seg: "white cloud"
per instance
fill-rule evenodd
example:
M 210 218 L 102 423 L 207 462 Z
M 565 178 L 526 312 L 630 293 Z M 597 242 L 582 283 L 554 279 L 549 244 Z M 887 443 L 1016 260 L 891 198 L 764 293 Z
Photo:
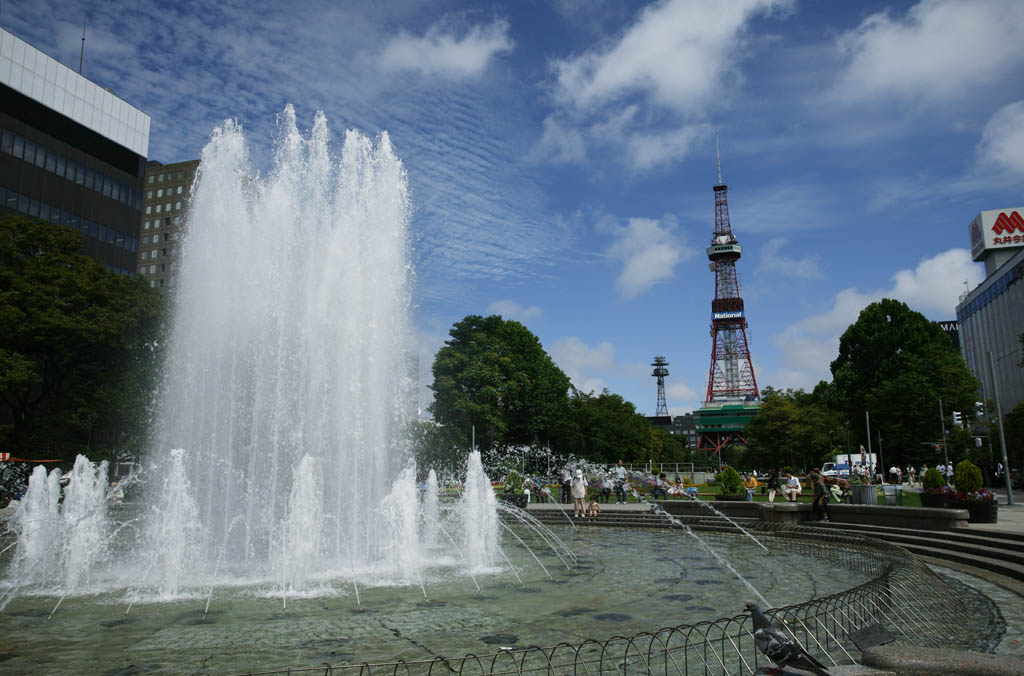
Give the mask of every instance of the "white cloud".
M 1024 65 L 1024 4 L 1017 0 L 990 0 L 983 2 L 966 2 L 962 0 L 922 0 L 902 17 L 892 17 L 888 11 L 872 14 L 856 28 L 841 35 L 836 43 L 840 53 L 848 59 L 832 94 L 844 101 L 887 98 L 891 96 L 930 100 L 941 100 L 960 97 L 980 84 L 997 83 L 1007 74 Z
M 986 124 L 978 150 L 982 163 L 988 165 L 1024 176 L 1024 99 L 1007 105 L 999 109 Z
M 885 290 L 861 291 L 854 288 L 844 289 L 837 293 L 830 309 L 820 314 L 809 316 L 795 323 L 773 338 L 774 345 L 781 351 L 783 365 L 765 384 L 781 387 L 797 387 L 812 388 L 819 380 L 831 380 L 829 365 L 838 353 L 839 337 L 866 306 L 885 297 L 901 300 L 915 310 L 939 319 L 948 319 L 954 316 L 955 308 L 967 279 L 969 289 L 975 286 L 983 279 L 978 264 L 972 262 L 968 250 L 956 248 L 923 260 L 913 269 L 900 270 L 892 276 L 892 285 Z
M 645 170 L 683 159 L 697 140 L 710 136 L 710 127 L 706 125 L 691 125 L 678 129 L 664 132 L 640 133 L 629 134 L 626 139 L 630 167 L 637 170 Z
M 480 76 L 497 54 L 511 51 L 514 44 L 508 34 L 509 26 L 507 21 L 497 20 L 488 25 L 473 26 L 459 37 L 452 27 L 440 22 L 430 27 L 422 37 L 411 35 L 403 31 L 388 42 L 383 49 L 378 60 L 379 66 L 386 71 L 408 70 L 431 76 L 437 76 L 455 79 Z
M 583 134 L 579 130 L 552 116 L 548 116 L 542 123 L 542 135 L 528 155 L 528 159 L 533 161 L 540 160 L 546 160 L 559 164 L 578 162 L 582 162 L 586 156 Z
M 740 56 L 745 25 L 752 17 L 791 4 L 783 0 L 740 0 L 728 3 L 709 3 L 702 0 L 668 0 L 647 7 L 617 41 L 575 57 L 553 63 L 557 78 L 557 96 L 560 101 L 578 109 L 593 108 L 635 93 L 644 94 L 657 104 L 676 110 L 691 112 L 699 111 L 721 93 L 723 82 L 736 81 L 740 77 L 734 68 Z
M 542 314 L 542 310 L 536 306 L 525 307 L 515 301 L 509 300 L 498 300 L 491 303 L 487 309 L 487 313 L 501 315 L 503 318 L 521 321 L 537 318 Z
M 613 226 L 614 240 L 606 253 L 613 259 L 621 261 L 623 268 L 615 284 L 624 298 L 633 298 L 658 283 L 668 280 L 674 275 L 676 266 L 680 261 L 691 258 L 695 252 L 675 232 L 677 228 L 674 217 L 667 216 L 660 220 L 645 218 L 631 218 L 625 227 Z
M 553 360 L 566 374 L 577 389 L 583 392 L 599 392 L 608 385 L 606 378 L 616 370 L 614 346 L 608 342 L 602 342 L 595 347 L 590 347 L 579 338 L 572 336 L 558 341 L 550 348 L 549 352 Z
M 790 276 L 802 279 L 820 279 L 824 276 L 816 257 L 808 257 L 797 259 L 784 256 L 778 253 L 787 240 L 783 238 L 775 238 L 766 242 L 761 249 L 761 259 L 757 268 L 758 272 L 770 273 Z

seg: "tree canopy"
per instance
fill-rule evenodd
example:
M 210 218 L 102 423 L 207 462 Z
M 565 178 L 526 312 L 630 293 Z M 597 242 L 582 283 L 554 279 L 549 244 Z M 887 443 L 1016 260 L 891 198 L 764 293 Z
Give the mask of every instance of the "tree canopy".
M 762 468 L 776 468 L 791 467 L 797 470 L 819 465 L 833 453 L 830 441 L 839 442 L 845 433 L 841 415 L 828 407 L 828 384 L 819 384 L 813 393 L 807 393 L 802 390 L 775 390 L 769 386 L 764 389 L 758 413 L 745 429 L 750 446 L 743 460 L 749 465 Z
M 870 412 L 873 438 L 879 432 L 883 440 L 885 464 L 915 462 L 928 449 L 922 444 L 940 439 L 939 402 L 941 398 L 946 415 L 955 410 L 968 411 L 977 397 L 978 385 L 960 355 L 949 350 L 949 339 L 938 325 L 898 300 L 884 299 L 866 307 L 841 337 L 838 357 L 831 364 L 836 401 L 856 432 L 859 444 L 864 442 L 864 411 Z
M 557 451 L 605 463 L 614 463 L 621 459 L 627 462 L 643 462 L 649 458 L 654 432 L 647 419 L 636 411 L 634 404 L 605 389 L 598 395 L 574 390 L 569 400 L 568 415 L 561 431 L 556 438 Z
M 435 420 L 447 428 L 452 439 L 464 447 L 469 447 L 471 428 L 475 426 L 478 441 L 489 446 L 546 444 L 556 434 L 567 413 L 570 381 L 546 353 L 537 337 L 519 322 L 496 315 L 487 316 L 469 315 L 452 327 L 449 339 L 436 355 L 432 368 L 434 380 L 431 386 L 436 398 L 429 408 Z
M 67 459 L 84 450 L 101 455 L 112 450 L 139 446 L 148 424 L 147 410 L 157 367 L 155 352 L 162 316 L 162 297 L 139 280 L 114 273 L 82 253 L 81 235 L 74 229 L 13 215 L 0 218 L 0 438 L 5 450 L 26 457 L 46 456 Z

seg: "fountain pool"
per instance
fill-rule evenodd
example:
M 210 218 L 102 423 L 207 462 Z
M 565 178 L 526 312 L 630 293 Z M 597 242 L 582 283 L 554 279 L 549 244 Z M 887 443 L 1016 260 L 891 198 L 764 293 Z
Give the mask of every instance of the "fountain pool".
M 526 549 L 505 541 L 505 549 L 523 584 L 507 568 L 478 575 L 479 593 L 470 579 L 443 566 L 423 568 L 425 600 L 417 584 L 361 586 L 359 603 L 347 579 L 324 583 L 315 594 L 289 600 L 285 613 L 273 583 L 217 586 L 207 615 L 203 595 L 171 601 L 137 603 L 125 616 L 125 590 L 117 589 L 66 599 L 51 620 L 46 619 L 58 599 L 53 596 L 18 596 L 0 615 L 0 635 L 5 636 L 4 668 L 12 673 L 234 673 L 288 666 L 421 659 L 431 657 L 494 652 L 501 648 L 601 639 L 739 614 L 750 593 L 681 530 L 553 529 L 578 558 L 568 571 L 550 548 L 536 547 L 537 537 L 522 525 L 514 525 L 551 573 L 550 580 Z M 764 558 L 745 536 L 711 534 L 716 549 L 777 605 L 798 603 L 864 582 L 869 575 L 826 564 L 816 558 L 780 550 Z

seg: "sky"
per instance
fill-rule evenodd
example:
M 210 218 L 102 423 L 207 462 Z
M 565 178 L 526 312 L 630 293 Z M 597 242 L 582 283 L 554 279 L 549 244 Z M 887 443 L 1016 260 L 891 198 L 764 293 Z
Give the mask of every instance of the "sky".
M 165 163 L 197 158 L 214 128 L 230 117 L 242 123 L 258 157 L 270 158 L 277 115 L 291 102 L 307 131 L 317 110 L 326 112 L 338 153 L 345 128 L 375 135 L 385 130 L 407 169 L 413 207 L 414 320 L 424 407 L 429 401 L 430 364 L 453 324 L 469 314 L 497 314 L 524 322 L 580 390 L 617 392 L 652 416 L 657 392 L 650 361 L 663 354 L 670 363 L 666 387 L 670 414 L 692 411 L 705 399 L 711 350 L 710 309 L 715 284 L 705 252 L 714 226 L 715 134 L 717 130 L 733 230 L 744 250 L 738 265 L 758 386 L 810 388 L 829 375 L 840 335 L 866 305 L 883 297 L 898 298 L 934 321 L 954 319 L 958 297 L 983 279 L 982 265 L 970 261 L 967 225 L 979 211 L 1024 205 L 1024 3 L 1019 0 L 826 1 L 817 0 L 664 0 L 656 3 L 595 0 L 264 2 L 260 0 L 206 2 L 8 0 L 0 6 L 0 25 L 70 66 L 78 67 L 83 21 L 87 28 L 83 74 L 152 116 L 149 157 Z

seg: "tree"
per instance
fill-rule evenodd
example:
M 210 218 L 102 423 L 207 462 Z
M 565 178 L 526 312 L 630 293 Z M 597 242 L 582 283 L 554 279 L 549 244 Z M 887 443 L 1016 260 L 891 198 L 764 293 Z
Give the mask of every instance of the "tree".
M 471 430 L 475 425 L 478 442 L 491 447 L 543 444 L 556 435 L 567 413 L 570 382 L 567 376 L 556 366 L 535 335 L 519 322 L 493 315 L 486 317 L 469 315 L 452 327 L 449 339 L 436 355 L 432 368 L 434 380 L 431 386 L 435 397 L 429 408 L 435 420 L 446 427 L 453 440 L 464 448 L 469 447 Z
M 843 427 L 841 416 L 827 406 L 832 394 L 827 384 L 821 382 L 811 394 L 798 389 L 776 390 L 770 387 L 764 388 L 758 413 L 745 429 L 750 449 L 743 459 L 744 464 L 762 469 L 785 467 L 806 468 L 819 465 L 833 453 L 829 442 L 830 432 L 837 435 Z
M 644 416 L 636 412 L 635 405 L 606 389 L 599 395 L 580 392 L 574 389 L 568 405 L 568 415 L 560 432 L 555 438 L 556 448 L 559 452 L 604 463 L 613 463 L 621 459 L 627 462 L 643 462 L 649 460 L 652 446 L 652 428 Z M 663 442 L 660 451 L 664 452 L 665 447 Z M 674 451 L 675 447 L 670 445 L 670 449 Z
M 0 217 L 0 436 L 7 451 L 29 457 L 42 453 L 67 460 L 83 450 L 100 457 L 117 449 L 140 446 L 148 424 L 147 409 L 155 380 L 157 365 L 156 349 L 163 313 L 162 297 L 139 280 L 109 272 L 97 261 L 82 254 L 81 235 L 73 229 L 16 216 Z
M 1020 402 L 1008 413 L 1003 417 L 1004 431 L 1006 442 L 1008 460 L 1010 468 L 1019 469 L 1024 468 L 1024 402 Z M 997 429 L 993 425 L 990 433 L 995 434 Z
M 977 398 L 978 382 L 970 373 L 961 356 L 948 350 L 948 338 L 940 327 L 900 301 L 884 299 L 866 307 L 841 337 L 838 357 L 831 364 L 836 401 L 846 415 L 861 442 L 865 442 L 865 410 L 870 413 L 873 437 L 880 433 L 884 443 L 883 460 L 886 465 L 916 462 L 925 449 L 923 442 L 936 441 L 941 436 L 938 415 L 940 398 L 947 414 L 955 410 L 966 411 Z

